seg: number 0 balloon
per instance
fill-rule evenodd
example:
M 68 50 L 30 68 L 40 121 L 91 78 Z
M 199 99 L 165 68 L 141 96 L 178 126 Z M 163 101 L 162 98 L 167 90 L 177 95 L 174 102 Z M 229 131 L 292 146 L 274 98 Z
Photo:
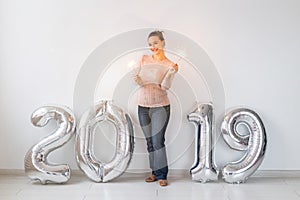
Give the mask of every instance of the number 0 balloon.
M 102 101 L 94 107 L 86 112 L 82 118 L 81 118 L 76 139 L 76 156 L 78 165 L 83 172 L 92 180 L 96 182 L 106 182 L 111 180 L 121 175 L 127 168 L 130 162 L 132 156 L 134 143 L 133 136 L 133 129 L 130 117 L 120 108 L 116 106 L 110 101 Z M 97 126 L 102 122 L 107 120 L 114 124 L 117 136 L 116 148 L 116 152 L 114 158 L 108 163 L 103 163 L 97 160 L 94 154 L 93 149 L 93 140 Z

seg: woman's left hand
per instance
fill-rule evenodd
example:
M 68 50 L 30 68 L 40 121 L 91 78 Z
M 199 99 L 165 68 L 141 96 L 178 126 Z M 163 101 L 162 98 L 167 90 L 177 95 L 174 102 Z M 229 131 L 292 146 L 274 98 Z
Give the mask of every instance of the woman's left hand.
M 174 68 L 177 73 L 178 70 L 178 64 L 177 63 L 172 67 Z

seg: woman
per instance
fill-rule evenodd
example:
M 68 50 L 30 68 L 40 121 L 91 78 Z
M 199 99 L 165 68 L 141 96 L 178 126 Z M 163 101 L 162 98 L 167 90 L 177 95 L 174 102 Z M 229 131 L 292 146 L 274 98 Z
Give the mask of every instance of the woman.
M 143 55 L 140 61 L 140 64 L 134 76 L 135 82 L 140 85 L 138 99 L 138 111 L 139 121 L 147 143 L 147 150 L 149 154 L 149 159 L 150 167 L 153 174 L 145 179 L 146 182 L 150 182 L 159 181 L 160 186 L 167 186 L 168 166 L 165 145 L 165 134 L 170 116 L 170 102 L 166 91 L 170 88 L 174 75 L 178 70 L 178 65 L 169 60 L 164 53 L 165 41 L 162 31 L 152 31 L 148 37 L 148 42 L 152 55 Z

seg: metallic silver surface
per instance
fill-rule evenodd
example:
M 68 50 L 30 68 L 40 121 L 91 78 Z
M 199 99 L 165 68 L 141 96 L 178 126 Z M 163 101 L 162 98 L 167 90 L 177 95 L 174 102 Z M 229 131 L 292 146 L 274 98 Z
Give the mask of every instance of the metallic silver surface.
M 196 129 L 195 146 L 195 161 L 192 168 L 189 170 L 192 176 L 192 180 L 203 182 L 218 180 L 218 171 L 216 170 L 213 158 L 212 136 L 213 114 L 213 107 L 211 104 L 203 103 L 198 103 L 195 110 L 188 115 L 188 120 L 194 124 Z
M 42 184 L 51 183 L 65 183 L 70 179 L 70 175 L 71 171 L 69 166 L 65 164 L 56 165 L 48 163 L 47 158 L 48 154 L 52 151 L 62 146 L 68 142 L 71 138 L 75 131 L 76 125 L 75 116 L 69 108 L 62 106 L 46 106 L 39 108 L 32 113 L 31 120 L 32 124 L 38 127 L 43 127 L 52 119 L 56 121 L 58 128 L 50 135 L 46 137 L 39 142 L 30 149 L 25 156 L 24 161 L 25 173 L 30 179 L 35 180 L 39 180 Z
M 251 110 L 246 108 L 239 108 L 231 111 L 226 114 L 222 123 L 221 130 L 224 139 L 228 145 L 232 148 L 237 150 L 246 151 L 245 155 L 239 160 L 234 162 L 229 163 L 224 166 L 222 170 L 222 175 L 224 180 L 229 183 L 242 183 L 246 181 L 257 169 L 263 161 L 266 149 L 267 139 L 265 129 L 263 123 L 258 114 Z M 245 135 L 239 134 L 237 128 L 239 125 L 243 125 L 247 127 L 249 135 Z
M 96 182 L 106 182 L 112 180 L 117 177 L 121 175 L 127 168 L 131 160 L 134 146 L 133 129 L 132 123 L 129 115 L 125 113 L 122 109 L 116 106 L 110 101 L 101 101 L 96 105 L 92 108 L 85 112 L 80 121 L 76 138 L 76 157 L 77 163 L 80 169 L 92 180 Z M 116 147 L 116 152 L 113 159 L 108 163 L 103 163 L 98 160 L 95 156 L 93 151 L 94 147 L 93 148 L 94 142 L 93 141 L 96 129 L 99 123 L 107 120 L 114 124 L 117 136 Z

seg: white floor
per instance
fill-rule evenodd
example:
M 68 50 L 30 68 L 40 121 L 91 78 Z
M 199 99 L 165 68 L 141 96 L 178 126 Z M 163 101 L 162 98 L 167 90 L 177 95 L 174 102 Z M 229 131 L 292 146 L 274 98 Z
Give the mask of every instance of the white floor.
M 24 175 L 0 175 L 0 200 L 48 200 L 46 199 L 65 200 L 69 199 L 76 200 L 91 200 L 95 199 L 99 200 L 106 199 L 128 199 L 133 200 L 162 199 L 166 200 L 171 199 L 224 200 L 263 200 L 300 200 L 300 176 L 294 177 L 290 174 L 288 177 L 274 176 L 265 177 L 261 176 L 256 176 L 250 177 L 246 183 L 242 184 L 228 184 L 220 180 L 218 182 L 204 183 L 195 182 L 187 175 L 170 173 L 169 178 L 170 185 L 166 187 L 161 187 L 156 183 L 145 183 L 143 179 L 143 175 L 134 175 L 126 174 L 118 178 L 111 182 L 105 183 L 97 183 L 93 182 L 83 175 L 78 174 L 72 176 L 68 183 L 64 184 L 54 184 L 42 185 L 38 182 L 34 182 Z

